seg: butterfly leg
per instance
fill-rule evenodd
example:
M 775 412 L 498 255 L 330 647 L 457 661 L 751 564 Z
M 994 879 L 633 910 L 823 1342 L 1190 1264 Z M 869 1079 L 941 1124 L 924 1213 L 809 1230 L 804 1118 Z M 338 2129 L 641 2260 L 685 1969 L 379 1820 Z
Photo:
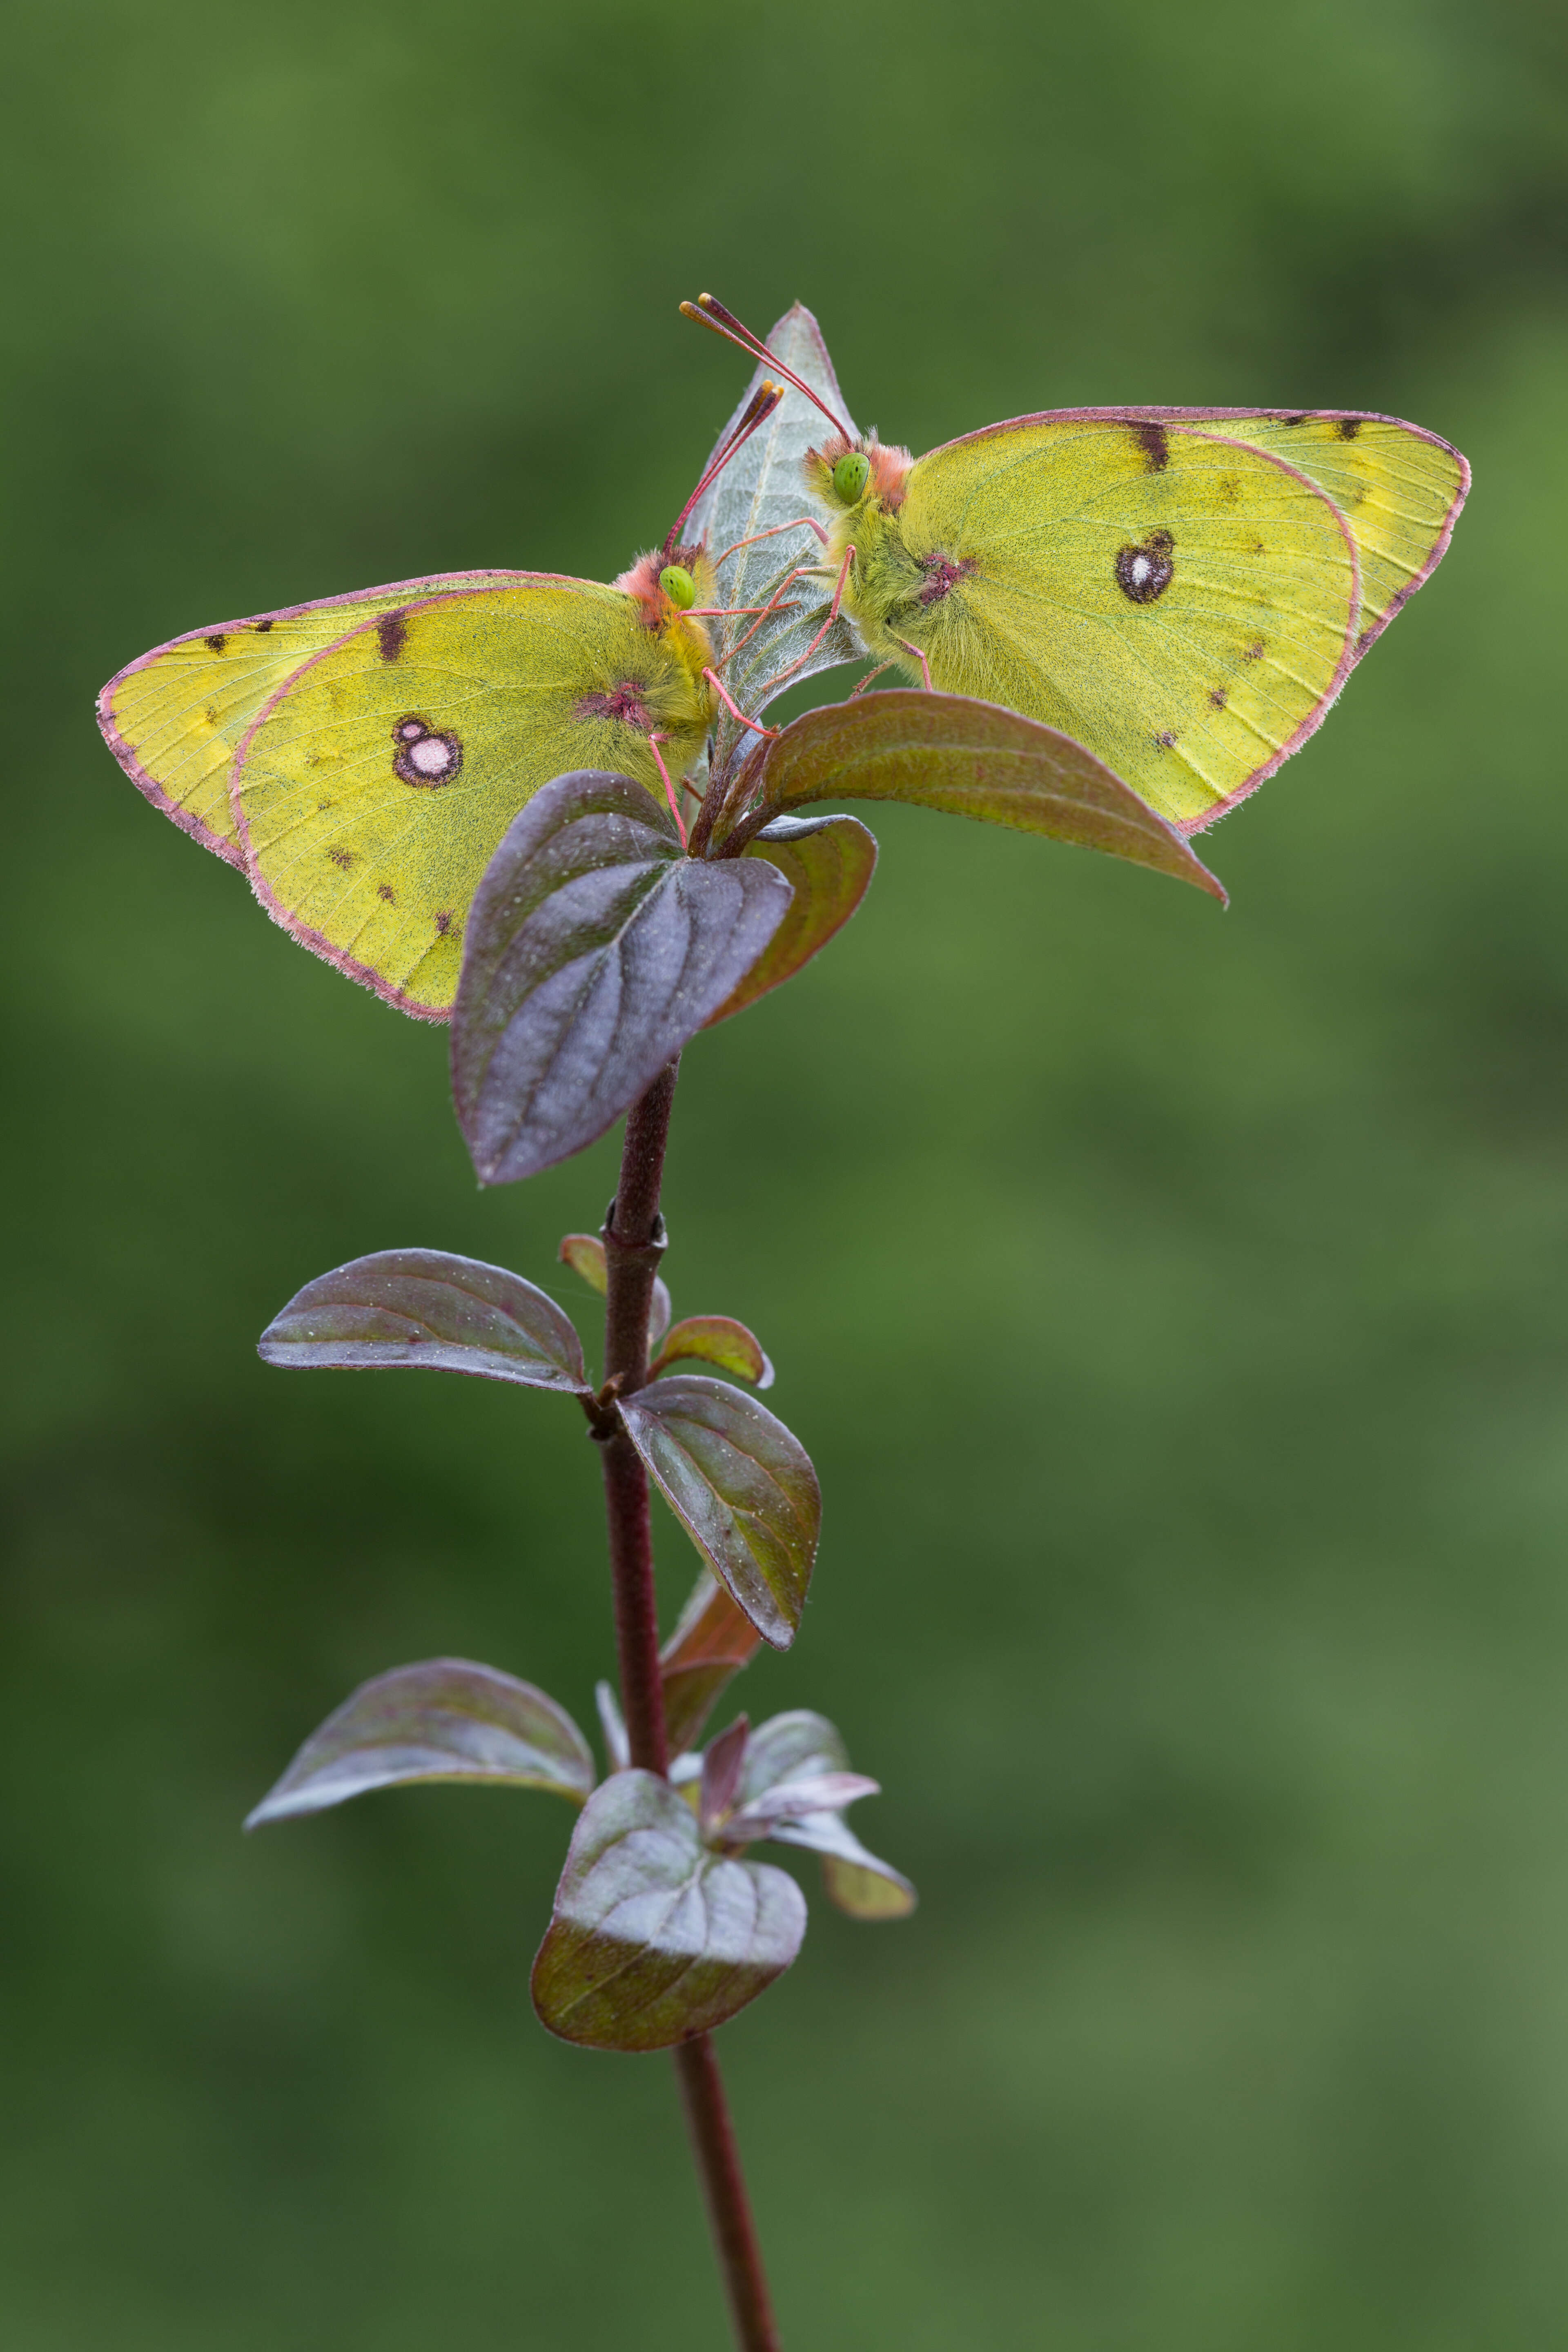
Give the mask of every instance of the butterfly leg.
M 675 792 L 665 762 L 658 749 L 659 742 L 668 739 L 651 731 L 646 739 L 653 754 L 662 780 L 668 802 L 679 833 L 683 849 L 688 847 L 688 833 L 679 811 Z
M 759 615 L 752 625 L 721 658 L 718 667 L 722 667 L 733 660 L 757 633 L 765 619 L 773 614 L 796 609 L 795 604 L 783 602 L 784 593 L 798 575 L 798 568 L 785 576 L 769 604 L 761 608 L 745 608 L 759 612 Z
M 924 690 L 930 692 L 933 690 L 929 663 L 924 653 L 921 648 L 889 631 L 895 641 L 918 660 L 923 676 Z
M 851 689 L 849 698 L 857 698 L 872 684 L 874 680 L 897 665 L 890 660 L 879 665 L 869 672 Z
M 828 535 L 822 526 L 810 517 L 801 517 L 795 520 L 776 526 L 735 543 L 715 560 L 716 567 L 727 562 L 731 556 L 751 545 L 780 533 L 805 528 L 813 531 L 824 548 L 828 545 Z
M 781 730 L 763 726 L 760 722 L 746 716 L 736 705 L 712 667 L 703 669 L 702 676 L 711 686 L 731 714 L 742 727 L 767 740 L 775 739 Z
M 782 686 L 806 664 L 829 632 L 838 616 L 849 571 L 856 556 L 856 550 L 852 542 L 846 550 L 838 572 L 832 600 L 826 618 L 816 636 L 796 661 L 781 672 L 772 684 L 772 691 L 776 694 Z

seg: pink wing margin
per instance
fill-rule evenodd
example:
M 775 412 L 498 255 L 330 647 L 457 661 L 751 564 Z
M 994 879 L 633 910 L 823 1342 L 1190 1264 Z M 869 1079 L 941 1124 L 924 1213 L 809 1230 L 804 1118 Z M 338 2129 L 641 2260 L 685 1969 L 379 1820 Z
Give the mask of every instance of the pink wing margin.
M 96 707 L 100 730 L 115 759 L 147 801 L 195 840 L 242 872 L 246 870 L 245 855 L 239 842 L 219 840 L 196 815 L 174 803 L 145 770 L 116 726 L 112 714 L 113 696 L 126 678 L 146 668 L 168 652 L 205 638 L 361 603 L 366 596 L 396 595 L 407 591 L 411 598 L 427 594 L 436 582 L 458 581 L 503 585 L 552 575 L 497 570 L 435 575 L 369 588 L 190 630 L 141 656 L 117 672 L 100 693 Z
M 298 943 L 409 1017 L 442 1025 L 449 1024 L 450 1013 L 416 1003 L 285 908 L 251 866 L 248 824 L 238 797 L 239 781 L 256 733 L 310 668 L 387 619 L 384 613 L 370 617 L 306 658 L 264 704 L 237 749 L 229 770 L 229 795 L 247 873 L 254 894 L 265 912 Z M 498 572 L 440 575 L 443 580 L 470 580 L 498 589 L 525 583 L 545 583 L 578 590 L 595 585 L 570 576 L 533 572 Z M 445 603 L 446 596 L 426 594 L 412 596 L 403 610 L 407 614 Z M 428 590 L 432 582 L 426 581 L 397 584 Z M 327 600 L 330 604 L 359 601 L 352 598 Z M 360 596 L 388 592 L 370 590 L 358 592 Z

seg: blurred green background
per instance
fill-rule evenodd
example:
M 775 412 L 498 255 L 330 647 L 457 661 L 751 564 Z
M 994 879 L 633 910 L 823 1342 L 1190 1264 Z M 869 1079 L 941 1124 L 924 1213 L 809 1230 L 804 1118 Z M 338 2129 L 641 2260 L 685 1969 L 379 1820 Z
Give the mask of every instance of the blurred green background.
M 745 1317 L 781 1365 L 776 1401 L 824 1474 L 826 1536 L 804 1638 L 749 1676 L 749 1706 L 822 1706 L 889 1791 L 858 1822 L 923 1892 L 908 1927 L 859 1930 L 819 1905 L 799 1967 L 723 2039 L 792 2351 L 1534 2352 L 1562 2339 L 1568 2272 L 1568 827 L 1562 660 L 1567 595 L 1564 16 L 1550 0 L 742 6 L 395 0 L 33 0 L 5 12 L 5 934 L 20 1004 L 7 1044 L 8 1538 L 1 1651 L 0 2335 L 19 2352 L 720 2351 L 726 2332 L 665 2064 L 570 2052 L 534 2024 L 524 1985 L 570 1817 L 547 1799 L 417 1790 L 244 1842 L 237 1823 L 310 1727 L 362 1676 L 438 1651 L 534 1676 L 586 1716 L 608 1638 L 595 1459 L 571 1408 L 460 1381 L 286 1381 L 258 1364 L 255 1335 L 302 1280 L 366 1249 L 420 1243 L 500 1259 L 549 1283 L 556 1237 L 602 1213 L 615 1146 L 521 1188 L 478 1195 L 445 1098 L 443 1045 L 292 947 L 227 871 L 143 805 L 97 740 L 91 694 L 142 647 L 198 624 L 435 569 L 519 564 L 608 577 L 664 530 L 746 371 L 675 309 L 707 286 L 762 327 L 798 295 L 819 313 L 857 415 L 918 449 L 1019 410 L 1089 401 L 1343 404 L 1413 415 L 1468 451 L 1478 484 L 1451 554 L 1310 748 L 1209 845 L 1233 909 L 1110 862 L 910 812 L 872 812 L 884 860 L 867 908 L 810 973 L 688 1055 L 668 1195 L 677 1306 Z M 691 1562 L 663 1522 L 670 1606 Z

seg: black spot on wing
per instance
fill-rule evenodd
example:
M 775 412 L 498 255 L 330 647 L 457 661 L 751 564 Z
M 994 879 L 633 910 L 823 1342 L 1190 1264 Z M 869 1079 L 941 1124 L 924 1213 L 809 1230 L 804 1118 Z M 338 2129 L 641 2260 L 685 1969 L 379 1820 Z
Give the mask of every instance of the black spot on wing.
M 275 625 L 273 617 L 268 617 L 258 621 L 255 625 L 256 634 L 266 634 L 270 632 Z
M 375 625 L 381 660 L 390 663 L 400 657 L 408 635 L 406 614 L 399 610 L 384 614 Z
M 1336 430 L 1339 437 L 1347 441 L 1353 440 L 1359 435 L 1363 420 L 1358 416 L 1342 415 L 1337 419 Z
M 340 869 L 346 870 L 352 867 L 355 862 L 355 854 L 343 846 L 331 848 L 328 853 L 331 862 Z
M 1147 469 L 1151 471 L 1163 471 L 1169 465 L 1169 441 L 1165 427 L 1157 421 L 1128 419 L 1129 428 L 1142 451 Z
M 1208 691 L 1208 699 L 1211 705 L 1217 709 L 1222 709 L 1227 706 L 1227 690 L 1222 687 L 1215 687 Z
M 377 897 L 387 903 L 395 904 L 395 893 L 391 886 L 384 882 L 377 887 Z
M 1118 551 L 1114 563 L 1114 575 L 1122 593 L 1136 604 L 1150 604 L 1164 593 L 1173 575 L 1173 540 L 1170 531 L 1160 530 L 1151 533 L 1143 542 L 1125 545 Z
M 207 649 L 214 654 L 221 654 L 225 649 L 227 641 L 226 635 L 222 632 L 216 632 L 205 635 L 204 642 Z

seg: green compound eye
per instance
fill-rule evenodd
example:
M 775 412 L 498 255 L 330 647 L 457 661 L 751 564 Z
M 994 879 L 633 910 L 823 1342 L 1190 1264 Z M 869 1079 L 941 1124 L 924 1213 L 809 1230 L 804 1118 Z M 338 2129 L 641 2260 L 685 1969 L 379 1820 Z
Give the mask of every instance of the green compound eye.
M 836 496 L 846 505 L 857 504 L 864 493 L 870 473 L 869 460 L 863 452 L 852 451 L 847 453 L 837 461 L 832 472 L 832 484 Z
M 662 570 L 659 576 L 659 585 L 670 601 L 681 610 L 688 610 L 694 604 L 696 593 L 695 585 L 689 572 L 681 566 L 671 564 Z

